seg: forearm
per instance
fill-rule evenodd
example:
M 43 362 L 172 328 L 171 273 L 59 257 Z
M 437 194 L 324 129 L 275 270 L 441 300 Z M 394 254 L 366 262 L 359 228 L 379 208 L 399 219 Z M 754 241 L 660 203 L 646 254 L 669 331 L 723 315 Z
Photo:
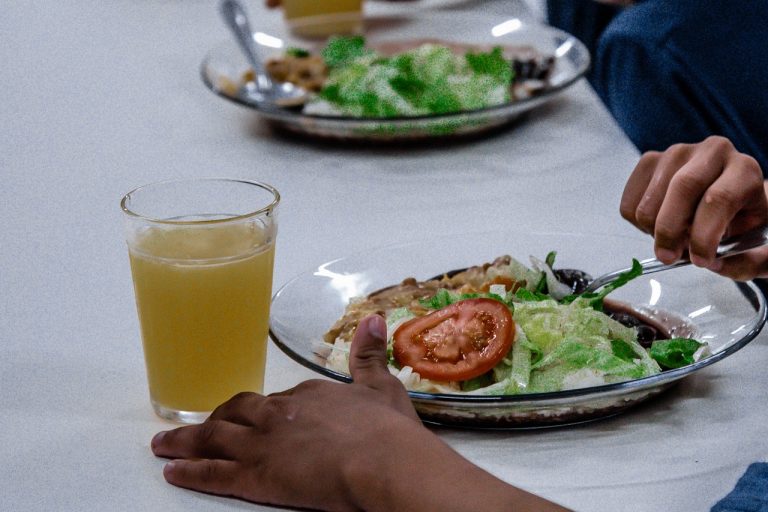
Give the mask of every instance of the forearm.
M 359 507 L 367 512 L 408 511 L 474 512 L 480 510 L 528 511 L 537 512 L 561 512 L 567 509 L 527 492 L 511 486 L 469 462 L 425 428 L 419 426 L 406 432 L 397 432 L 382 448 L 382 453 L 369 459 L 365 477 L 358 471 L 358 481 L 351 490 Z
M 420 461 L 409 461 L 404 465 L 408 466 L 408 477 L 400 480 L 403 489 L 394 494 L 406 498 L 395 503 L 387 510 L 411 510 L 416 511 L 439 510 L 443 512 L 513 511 L 542 512 L 560 512 L 568 510 L 551 502 L 508 484 L 469 462 L 440 440 L 436 439 L 434 447 L 430 451 L 430 456 Z

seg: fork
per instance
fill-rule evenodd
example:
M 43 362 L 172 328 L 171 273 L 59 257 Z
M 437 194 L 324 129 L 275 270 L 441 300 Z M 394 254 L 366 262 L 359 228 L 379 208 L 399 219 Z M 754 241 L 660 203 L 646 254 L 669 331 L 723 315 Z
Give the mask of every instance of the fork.
M 768 226 L 763 226 L 738 235 L 723 239 L 718 246 L 715 258 L 720 259 L 742 253 L 768 244 Z M 686 256 L 672 264 L 666 264 L 655 258 L 650 258 L 639 262 L 642 268 L 642 274 L 649 274 L 685 266 L 691 264 L 690 259 Z M 623 268 L 603 274 L 591 281 L 584 292 L 594 292 L 616 279 L 620 274 L 630 271 L 632 268 Z

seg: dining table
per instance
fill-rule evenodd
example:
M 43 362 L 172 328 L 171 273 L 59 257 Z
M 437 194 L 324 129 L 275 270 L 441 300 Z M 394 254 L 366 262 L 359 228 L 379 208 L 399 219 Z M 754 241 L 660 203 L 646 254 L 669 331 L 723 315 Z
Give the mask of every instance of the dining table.
M 462 244 L 461 234 L 506 229 L 631 237 L 648 242 L 645 257 L 653 256 L 653 240 L 620 218 L 619 202 L 625 182 L 641 156 L 585 79 L 508 125 L 481 135 L 405 143 L 326 140 L 279 130 L 256 112 L 213 95 L 200 81 L 201 60 L 211 48 L 231 38 L 212 0 L 115 0 L 108 2 L 10 0 L 0 11 L 0 78 L 4 93 L 0 112 L 0 511 L 148 510 L 177 511 L 274 510 L 268 506 L 194 492 L 168 485 L 161 474 L 165 461 L 152 455 L 150 441 L 155 433 L 177 426 L 156 416 L 150 403 L 120 202 L 123 195 L 139 185 L 169 179 L 226 176 L 271 183 L 281 194 L 273 287 L 274 292 L 298 274 L 327 261 L 390 244 L 442 236 Z M 706 511 L 729 493 L 750 464 L 768 459 L 766 408 L 768 335 L 762 333 L 741 351 L 680 381 L 668 391 L 617 416 L 579 425 L 542 429 L 493 431 L 430 426 L 436 435 L 469 460 L 507 482 L 578 511 Z M 365 21 L 384 31 L 389 17 L 481 15 L 536 23 L 538 17 L 523 0 L 366 0 Z M 319 376 L 269 344 L 264 392 L 277 392 Z M 260 31 L 285 31 L 281 13 L 252 0 L 244 2 Z

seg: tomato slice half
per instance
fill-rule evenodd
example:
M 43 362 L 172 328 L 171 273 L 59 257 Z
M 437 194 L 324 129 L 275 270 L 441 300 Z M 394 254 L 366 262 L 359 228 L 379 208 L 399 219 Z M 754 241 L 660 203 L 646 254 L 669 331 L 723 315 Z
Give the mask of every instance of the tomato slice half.
M 394 333 L 393 356 L 403 366 L 410 366 L 424 378 L 445 381 L 463 381 L 482 375 L 494 367 L 509 351 L 514 340 L 515 326 L 510 310 L 502 303 L 493 299 L 479 298 L 460 301 L 422 317 L 412 319 L 402 324 Z

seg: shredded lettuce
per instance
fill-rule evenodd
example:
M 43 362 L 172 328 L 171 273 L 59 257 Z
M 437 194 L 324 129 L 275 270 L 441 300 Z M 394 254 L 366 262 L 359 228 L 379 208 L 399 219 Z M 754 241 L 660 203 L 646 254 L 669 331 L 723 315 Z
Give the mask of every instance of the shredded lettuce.
M 533 367 L 530 391 L 537 392 L 581 387 L 585 378 L 591 379 L 587 384 L 607 383 L 644 377 L 650 374 L 646 366 L 638 362 L 628 361 L 614 355 L 610 349 L 610 342 L 599 336 L 589 337 L 568 337 L 559 344 L 554 349 Z
M 532 302 L 552 300 L 550 296 L 543 292 L 539 291 L 539 286 L 537 286 L 536 290 L 532 291 L 524 288 L 520 288 L 515 292 L 514 297 L 519 300 L 525 302 Z
M 389 366 L 400 369 L 400 365 L 394 357 L 392 336 L 399 326 L 416 316 L 406 307 L 402 307 L 393 310 L 386 316 L 386 321 L 388 337 L 387 348 L 387 357 Z
M 497 374 L 496 367 L 494 370 L 497 380 L 510 379 L 510 384 L 514 388 L 510 391 L 521 392 L 525 392 L 529 386 L 532 364 L 533 354 L 541 355 L 532 344 L 531 344 L 522 330 L 519 330 L 511 351 L 511 359 L 508 373 L 502 367 Z M 509 360 L 502 360 L 503 363 Z
M 362 56 L 372 53 L 370 50 L 366 50 L 365 45 L 365 39 L 361 36 L 336 36 L 329 39 L 325 47 L 321 52 L 324 61 L 329 68 L 339 67 L 349 63 Z
M 634 329 L 625 326 L 600 312 L 585 306 L 583 303 L 574 303 L 567 305 L 560 304 L 551 299 L 534 302 L 517 303 L 515 309 L 514 320 L 526 334 L 531 343 L 539 349 L 542 353 L 547 354 L 568 336 L 599 336 L 608 340 L 613 339 L 620 339 L 629 342 L 635 340 L 636 336 Z
M 476 73 L 490 76 L 500 83 L 511 83 L 514 74 L 509 62 L 504 59 L 501 47 L 496 46 L 490 52 L 466 53 L 465 58 L 470 68 Z
M 512 81 L 512 68 L 504 59 L 500 47 L 490 51 L 457 56 L 445 45 L 425 44 L 411 50 L 390 57 L 382 56 L 365 47 L 365 39 L 360 36 L 332 37 L 321 54 L 329 69 L 328 81 L 318 95 L 319 100 L 332 104 L 341 114 L 368 117 L 386 117 L 437 114 L 477 109 L 508 102 L 510 98 L 509 88 Z
M 514 309 L 514 304 L 511 299 L 510 294 L 504 297 L 494 293 L 458 293 L 450 291 L 446 289 L 439 289 L 435 295 L 427 299 L 420 299 L 419 302 L 423 307 L 436 310 L 441 309 L 459 301 L 478 298 L 486 298 L 495 300 L 504 304 L 510 309 Z

